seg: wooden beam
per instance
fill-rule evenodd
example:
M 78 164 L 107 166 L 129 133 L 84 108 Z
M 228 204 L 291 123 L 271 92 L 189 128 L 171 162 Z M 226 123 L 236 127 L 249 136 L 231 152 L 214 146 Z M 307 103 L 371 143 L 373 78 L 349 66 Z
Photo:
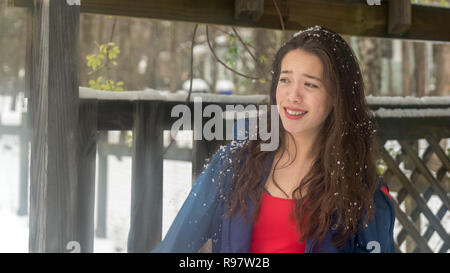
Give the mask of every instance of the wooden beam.
M 132 169 L 131 224 L 128 239 L 128 252 L 150 252 L 161 241 L 162 233 L 163 164 L 163 143 L 162 120 L 165 113 L 161 103 L 136 102 L 134 110 L 133 146 Z
M 98 129 L 107 131 L 108 130 L 131 130 L 133 122 L 133 102 L 129 101 L 99 101 L 98 108 L 99 108 L 98 117 Z
M 408 118 L 381 118 L 377 117 L 376 120 L 380 128 L 379 136 L 384 140 L 395 139 L 416 140 L 420 138 L 430 137 L 434 137 L 438 139 L 450 137 L 450 129 L 448 125 L 450 122 L 450 117 Z
M 450 42 L 450 8 L 416 4 L 411 4 L 411 26 L 405 33 L 389 33 L 389 10 L 387 1 L 381 1 L 381 5 L 368 5 L 366 0 L 286 0 L 286 9 L 280 7 L 285 23 L 286 30 L 297 31 L 316 25 L 320 25 L 332 29 L 338 33 L 348 35 L 419 40 L 429 40 Z M 264 12 L 257 22 L 242 18 L 235 19 L 235 0 L 222 0 L 218 1 L 204 0 L 126 0 L 86 0 L 82 2 L 81 12 L 111 15 L 126 16 L 179 21 L 197 23 L 273 29 L 281 30 L 279 15 L 272 1 L 264 1 Z M 15 6 L 31 6 L 31 0 L 15 0 Z
M 77 237 L 77 186 L 78 182 L 77 173 L 77 133 L 79 102 L 79 87 L 77 75 L 77 47 L 79 26 L 80 6 L 68 6 L 65 1 L 36 0 L 33 12 L 33 66 L 31 80 L 31 94 L 33 129 L 31 163 L 29 252 L 66 252 L 69 241 L 80 241 Z

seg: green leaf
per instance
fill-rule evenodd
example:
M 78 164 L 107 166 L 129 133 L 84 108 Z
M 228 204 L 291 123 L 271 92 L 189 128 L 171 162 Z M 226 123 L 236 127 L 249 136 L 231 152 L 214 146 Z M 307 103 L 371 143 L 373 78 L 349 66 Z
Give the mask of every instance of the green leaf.
M 99 46 L 99 51 L 102 53 L 106 53 L 106 46 L 103 44 Z
M 232 55 L 236 55 L 237 53 L 237 48 L 235 47 L 231 47 L 228 49 L 228 53 Z
M 236 41 L 236 37 L 234 33 L 233 33 L 229 34 L 229 35 L 228 39 L 230 43 L 232 43 Z
M 262 56 L 259 57 L 259 61 L 262 63 L 265 63 L 267 59 L 266 58 L 266 57 L 262 55 Z

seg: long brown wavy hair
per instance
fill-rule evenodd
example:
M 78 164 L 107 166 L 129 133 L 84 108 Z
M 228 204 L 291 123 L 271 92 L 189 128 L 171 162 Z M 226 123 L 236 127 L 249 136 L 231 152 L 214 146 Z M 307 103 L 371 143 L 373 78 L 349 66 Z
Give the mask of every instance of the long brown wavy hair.
M 281 63 L 285 55 L 292 50 L 301 49 L 314 54 L 320 58 L 324 68 L 323 76 L 326 89 L 333 102 L 332 110 L 324 122 L 317 143 L 320 148 L 311 168 L 293 192 L 292 197 L 295 202 L 294 216 L 301 235 L 300 242 L 310 239 L 320 244 L 331 229 L 335 231 L 332 243 L 341 249 L 351 234 L 356 234 L 359 225 L 366 225 L 374 215 L 375 207 L 373 196 L 377 188 L 377 179 L 378 173 L 376 164 L 378 153 L 376 136 L 377 126 L 364 97 L 364 84 L 357 58 L 351 48 L 341 36 L 328 29 L 317 26 L 298 33 L 278 50 L 273 61 L 272 79 L 269 105 L 276 105 L 276 90 L 280 75 Z M 273 152 L 261 151 L 260 144 L 265 142 L 258 138 L 257 140 L 249 140 L 235 151 L 237 159 L 227 166 L 233 169 L 234 175 L 226 197 L 226 217 L 244 212 L 246 220 L 251 221 L 247 213 L 249 197 L 255 206 L 251 220 L 255 221 L 258 215 L 263 192 L 263 182 L 267 167 L 267 163 Z M 285 136 L 292 137 L 283 127 L 280 118 L 279 123 L 279 152 L 286 152 Z M 302 196 L 302 187 L 307 187 L 307 194 Z M 270 110 L 268 110 L 269 121 L 267 125 L 270 131 Z M 278 160 L 274 166 L 273 171 L 278 170 Z M 275 185 L 281 189 L 275 180 Z M 302 221 L 307 224 L 302 226 Z

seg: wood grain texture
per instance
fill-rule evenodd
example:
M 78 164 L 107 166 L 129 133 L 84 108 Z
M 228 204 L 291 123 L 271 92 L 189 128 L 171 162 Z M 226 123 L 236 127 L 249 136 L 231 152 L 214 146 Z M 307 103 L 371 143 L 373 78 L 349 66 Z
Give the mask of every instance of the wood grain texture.
M 375 118 L 380 128 L 379 136 L 384 139 L 394 139 L 415 140 L 428 137 L 434 137 L 438 139 L 450 137 L 450 129 L 448 125 L 450 122 L 450 117 L 429 117 L 425 118 Z
M 78 164 L 78 188 L 77 201 L 78 213 L 76 221 L 78 236 L 81 247 L 81 252 L 85 253 L 89 253 L 93 252 L 95 217 L 94 219 L 95 197 L 96 157 L 97 151 L 97 137 L 98 139 L 97 122 L 97 101 L 88 101 L 80 103 L 79 114 L 77 154 Z
M 78 6 L 68 7 L 64 1 L 36 0 L 33 15 L 33 55 L 31 82 L 32 89 L 31 96 L 33 123 L 33 132 L 31 165 L 30 206 L 30 252 L 65 252 L 67 243 L 77 239 L 76 223 L 77 207 L 77 159 L 76 155 L 78 114 L 78 102 L 79 98 L 77 72 L 77 47 L 80 11 Z
M 320 25 L 331 29 L 341 34 L 359 36 L 393 38 L 419 40 L 429 40 L 450 42 L 450 8 L 412 4 L 411 9 L 411 16 L 412 20 L 410 28 L 406 32 L 398 33 L 389 33 L 389 16 L 388 1 L 382 1 L 380 5 L 369 5 L 363 0 L 285 0 L 286 7 L 280 7 L 285 23 L 286 30 L 296 31 L 316 25 Z M 235 0 L 227 0 L 214 1 L 208 0 L 122 0 L 86 0 L 82 2 L 81 11 L 89 13 L 137 17 L 197 23 L 273 29 L 281 29 L 280 19 L 272 1 L 264 1 L 264 11 L 259 20 L 255 22 L 247 17 L 235 19 Z M 14 0 L 14 6 L 31 6 L 31 0 Z
M 132 166 L 132 179 L 131 218 L 130 230 L 128 238 L 128 252 L 150 252 L 161 241 L 162 233 L 162 200 L 163 194 L 162 190 L 163 184 L 163 143 L 162 116 L 164 112 L 161 103 L 137 102 L 134 109 L 133 147 Z
M 402 34 L 411 27 L 411 0 L 396 0 L 394 1 L 389 1 L 388 4 L 388 34 Z

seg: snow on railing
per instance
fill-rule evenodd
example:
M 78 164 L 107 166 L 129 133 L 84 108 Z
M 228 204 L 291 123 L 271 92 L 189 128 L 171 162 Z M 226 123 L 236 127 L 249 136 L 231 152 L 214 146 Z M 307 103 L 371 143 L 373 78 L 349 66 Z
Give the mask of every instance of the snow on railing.
M 134 101 L 138 100 L 159 101 L 184 102 L 187 97 L 187 93 L 170 93 L 169 91 L 165 91 L 149 89 L 142 91 L 108 91 L 96 90 L 84 87 L 79 87 L 79 97 L 83 99 L 115 100 L 125 100 Z M 248 104 L 252 103 L 259 104 L 267 103 L 268 96 L 264 95 L 226 95 L 206 93 L 192 93 L 189 101 L 193 102 L 195 97 L 201 97 L 203 103 L 212 103 L 210 102 L 237 104 L 237 103 Z
M 409 96 L 405 97 L 374 96 L 368 95 L 366 98 L 368 105 L 387 106 L 379 108 L 371 112 L 377 117 L 387 118 L 428 117 L 450 117 L 450 96 L 434 97 L 413 97 Z M 149 89 L 142 91 L 125 91 L 117 92 L 97 90 L 80 86 L 80 98 L 85 99 L 114 100 L 122 100 L 135 101 L 140 100 L 155 101 L 184 102 L 187 97 L 187 93 L 171 93 L 170 91 Z M 226 95 L 206 93 L 192 93 L 190 100 L 192 103 L 196 97 L 200 97 L 204 103 L 215 103 L 244 104 L 266 104 L 270 98 L 266 95 Z M 397 106 L 394 110 L 392 106 Z M 405 107 L 409 109 L 401 109 Z

